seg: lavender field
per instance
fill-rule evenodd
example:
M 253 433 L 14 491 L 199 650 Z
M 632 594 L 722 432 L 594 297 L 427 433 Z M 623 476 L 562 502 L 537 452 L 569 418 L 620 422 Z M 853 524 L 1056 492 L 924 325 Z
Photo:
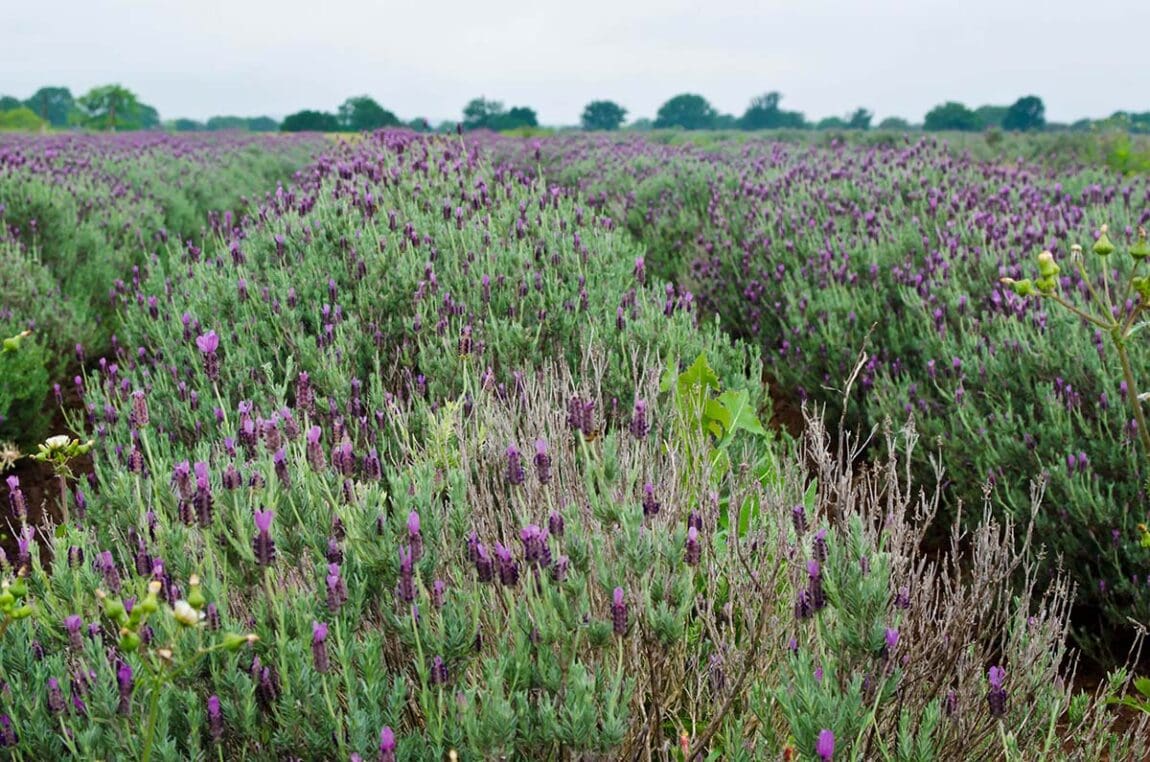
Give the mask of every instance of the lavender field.
M 482 132 L 435 136 L 395 128 L 356 136 L 123 133 L 0 136 L 0 618 L 0 755 L 14 759 L 381 759 L 727 760 L 1142 759 L 1150 755 L 1150 668 L 1141 656 L 1141 628 L 1150 624 L 1149 433 L 1139 407 L 1149 355 L 1144 347 L 1150 182 L 1076 155 L 1054 164 L 1024 140 L 996 150 L 892 133 L 865 140 L 791 141 L 710 133 L 691 141 L 606 133 L 515 138 Z

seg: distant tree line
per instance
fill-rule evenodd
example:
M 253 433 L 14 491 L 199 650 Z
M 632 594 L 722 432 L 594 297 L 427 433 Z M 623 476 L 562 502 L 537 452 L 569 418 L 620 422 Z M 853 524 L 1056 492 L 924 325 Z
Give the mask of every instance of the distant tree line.
M 281 123 L 270 117 L 213 116 L 205 121 L 182 118 L 162 122 L 156 109 L 140 100 L 133 92 L 117 83 L 96 87 L 76 98 L 67 87 L 42 87 L 26 99 L 0 95 L 0 129 L 24 130 L 81 128 L 95 130 L 171 129 L 179 132 L 234 130 L 257 132 L 285 131 L 356 132 L 403 126 L 418 131 L 485 130 L 500 131 L 528 130 L 540 127 L 535 109 L 525 106 L 507 107 L 500 101 L 478 96 L 463 106 L 461 121 L 432 124 L 422 116 L 405 122 L 368 95 L 349 97 L 334 111 L 302 110 L 285 117 Z M 701 95 L 690 93 L 677 94 L 661 105 L 654 119 L 639 118 L 626 125 L 627 109 L 612 100 L 594 100 L 587 104 L 581 113 L 580 128 L 591 131 L 662 129 L 707 130 L 869 130 L 981 131 L 991 129 L 1016 132 L 1066 130 L 1086 130 L 1096 127 L 1120 129 L 1138 133 L 1150 133 L 1150 112 L 1138 113 L 1120 111 L 1103 120 L 1082 119 L 1072 124 L 1048 124 L 1042 99 L 1034 95 L 1022 96 L 1010 105 L 985 105 L 973 108 L 956 101 L 943 102 L 927 112 L 920 126 L 898 117 L 889 117 L 874 125 L 874 112 L 860 107 L 847 114 L 811 121 L 801 112 L 782 108 L 782 94 L 774 90 L 753 98 L 740 116 L 721 113 Z
M 245 117 L 223 116 L 213 117 L 204 122 L 181 118 L 163 123 L 156 108 L 139 100 L 135 93 L 120 84 L 109 84 L 93 88 L 79 97 L 74 97 L 69 88 L 60 86 L 42 87 L 25 100 L 10 96 L 0 96 L 0 129 L 36 130 L 49 128 L 58 129 L 78 128 L 102 131 L 124 131 L 162 129 L 181 131 L 243 130 L 257 132 L 277 131 L 280 123 L 269 117 Z

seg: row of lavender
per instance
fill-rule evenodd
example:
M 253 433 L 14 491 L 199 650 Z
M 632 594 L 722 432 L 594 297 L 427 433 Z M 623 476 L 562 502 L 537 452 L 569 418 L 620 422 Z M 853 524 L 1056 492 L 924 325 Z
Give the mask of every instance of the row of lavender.
M 72 383 L 84 402 L 73 428 L 92 437 L 93 474 L 71 485 L 55 527 L 33 524 L 19 481 L 8 485 L 19 543 L 1 565 L 0 744 L 16 758 L 290 759 L 567 758 L 758 759 L 797 751 L 807 759 L 1143 756 L 1142 735 L 1117 733 L 1104 698 L 1072 694 L 1065 649 L 1070 589 L 1059 580 L 1044 594 L 1010 582 L 1035 570 L 1016 546 L 1014 525 L 985 522 L 965 542 L 973 556 L 942 553 L 931 563 L 917 551 L 938 503 L 920 497 L 901 466 L 916 453 L 914 430 L 891 431 L 885 466 L 856 472 L 857 444 L 832 442 L 814 422 L 798 453 L 763 429 L 762 364 L 701 315 L 689 289 L 667 285 L 618 223 L 577 196 L 496 167 L 462 141 L 385 133 L 328 151 L 288 186 L 269 193 L 204 246 L 174 242 L 113 289 L 120 317 L 112 350 Z M 88 444 L 51 439 L 40 452 L 68 480 L 67 462 Z
M 199 240 L 211 230 L 231 226 L 230 216 L 246 208 L 249 199 L 280 182 L 287 182 L 325 142 L 317 137 L 274 139 L 256 136 L 175 137 L 162 134 L 136 133 L 101 137 L 70 135 L 35 136 L 10 134 L 0 137 L 0 334 L 8 338 L 29 329 L 35 336 L 23 358 L 0 357 L 0 439 L 17 438 L 28 444 L 40 437 L 49 418 L 41 409 L 48 378 L 55 380 L 77 364 L 71 360 L 78 343 L 97 351 L 106 347 L 115 328 L 114 306 L 108 292 L 152 253 L 163 250 L 166 239 Z
M 1106 223 L 1120 249 L 1126 252 L 1150 217 L 1150 184 L 1088 167 L 1054 174 L 1035 164 L 976 161 L 930 139 L 896 146 L 811 148 L 754 142 L 687 147 L 650 145 L 639 139 L 554 138 L 528 147 L 507 142 L 496 147 L 512 165 L 539 170 L 552 182 L 582 190 L 596 209 L 612 216 L 648 249 L 648 268 L 695 291 L 706 314 L 718 313 L 726 330 L 757 345 L 780 395 L 824 405 L 835 419 L 844 407 L 844 389 L 861 356 L 864 360 L 846 402 L 847 421 L 857 430 L 913 415 L 925 441 L 918 473 L 930 474 L 930 458 L 938 452 L 946 469 L 948 516 L 963 502 L 975 520 L 985 499 L 997 516 L 1026 516 L 1033 482 L 1046 485 L 1037 535 L 1073 574 L 1085 610 L 1076 637 L 1103 659 L 1122 658 L 1109 645 L 1129 621 L 1150 622 L 1150 550 L 1145 545 L 1147 473 L 1119 362 L 1106 349 L 1106 334 L 1066 312 L 1051 314 L 1038 299 L 1018 296 L 998 281 L 1029 276 L 1035 256 L 1045 248 L 1065 262 L 1074 243 L 1089 247 Z M 1058 287 L 1070 299 L 1090 308 L 1093 293 L 1074 267 L 1064 267 Z M 1128 255 L 1106 261 L 1114 278 L 1137 265 Z M 1145 341 L 1131 342 L 1133 368 L 1146 368 Z M 1115 309 L 1130 310 L 1138 297 L 1132 292 Z

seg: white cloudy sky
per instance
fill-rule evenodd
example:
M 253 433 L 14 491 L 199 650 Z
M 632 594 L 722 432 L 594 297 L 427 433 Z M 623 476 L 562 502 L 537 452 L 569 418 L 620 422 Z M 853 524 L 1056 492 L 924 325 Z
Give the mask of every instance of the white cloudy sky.
M 635 116 L 652 116 L 664 99 L 681 92 L 702 93 L 721 111 L 739 114 L 753 95 L 773 89 L 784 93 L 783 105 L 815 117 L 842 115 L 857 106 L 917 120 L 936 103 L 952 98 L 972 105 L 1009 102 L 1030 92 L 1043 97 L 1050 121 L 1107 115 L 1117 109 L 1150 111 L 1150 62 L 1145 51 L 1150 22 L 1150 3 L 1139 0 L 725 0 L 474 0 L 470 2 L 347 0 L 0 0 L 0 93 L 25 98 L 42 84 L 67 85 L 77 94 L 96 84 L 120 81 L 167 117 L 225 114 L 280 116 L 306 107 L 333 110 L 346 96 L 367 93 L 404 118 L 457 119 L 464 103 L 478 95 L 536 109 L 543 124 L 575 123 L 585 102 L 599 98 L 615 99 Z

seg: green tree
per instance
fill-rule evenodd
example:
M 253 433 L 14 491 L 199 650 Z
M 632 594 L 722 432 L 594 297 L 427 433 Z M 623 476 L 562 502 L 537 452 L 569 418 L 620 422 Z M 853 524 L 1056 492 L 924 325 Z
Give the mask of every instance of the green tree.
M 780 93 L 773 91 L 753 98 L 748 107 L 739 121 L 739 126 L 746 130 L 773 129 L 801 129 L 807 126 L 805 118 L 801 112 L 785 111 L 781 109 L 780 104 L 782 97 Z
M 884 119 L 880 122 L 877 129 L 881 130 L 904 131 L 911 128 L 910 122 L 900 117 L 891 116 Z
M 467 102 L 463 110 L 463 127 L 468 130 L 483 129 L 497 129 L 496 122 L 506 114 L 504 106 L 501 102 L 480 97 Z
M 873 117 L 873 112 L 861 107 L 852 112 L 847 121 L 847 128 L 854 130 L 869 130 Z
M 205 124 L 196 120 L 185 118 L 177 118 L 171 122 L 171 128 L 176 131 L 181 132 L 192 132 L 203 131 L 207 128 Z
M 237 116 L 213 116 L 208 119 L 206 123 L 206 128 L 210 131 L 238 130 L 245 131 L 248 129 L 248 121 L 246 118 Z
M 712 128 L 718 115 L 713 106 L 704 98 L 700 95 L 687 93 L 675 96 L 663 104 L 658 111 L 654 125 L 656 129 L 679 128 L 690 130 L 705 129 Z
M 37 131 L 47 124 L 42 120 L 29 108 L 21 106 L 10 110 L 0 111 L 0 130 L 9 131 Z
M 73 121 L 76 110 L 76 104 L 72 94 L 67 87 L 42 87 L 28 99 L 23 104 L 54 127 L 66 127 Z
M 0 96 L 0 111 L 10 111 L 22 107 L 23 103 L 19 99 L 12 96 Z
M 266 116 L 260 116 L 246 119 L 248 131 L 257 132 L 276 132 L 279 128 L 279 123 L 273 118 Z
M 529 107 L 512 107 L 503 120 L 503 125 L 498 129 L 515 129 L 523 127 L 538 127 L 537 113 Z
M 382 107 L 378 102 L 367 95 L 348 98 L 339 108 L 338 113 L 339 121 L 344 128 L 353 131 L 368 131 L 400 125 L 400 121 L 395 114 Z
M 1002 122 L 1003 129 L 1010 131 L 1024 131 L 1041 130 L 1045 125 L 1045 110 L 1043 101 L 1037 96 L 1031 95 L 1020 98 L 1010 106 Z
M 463 127 L 468 130 L 481 129 L 488 129 L 496 131 L 510 130 L 525 127 L 538 127 L 536 111 L 527 107 L 516 107 L 506 110 L 502 102 L 480 98 L 472 99 L 464 108 L 463 115 L 464 116 Z
M 844 130 L 849 128 L 847 120 L 836 116 L 830 116 L 822 119 L 816 124 L 815 129 L 820 130 Z
M 610 131 L 618 129 L 624 122 L 627 110 L 616 103 L 608 100 L 598 100 L 588 103 L 581 114 L 581 123 L 584 130 L 593 131 Z
M 312 110 L 305 110 L 286 116 L 280 126 L 280 132 L 302 132 L 306 131 L 319 132 L 338 132 L 341 128 L 338 118 L 333 114 L 326 112 L 320 112 Z
M 961 103 L 952 101 L 937 106 L 927 113 L 924 120 L 924 129 L 928 131 L 976 131 L 980 129 L 981 125 L 976 113 Z
M 1003 127 L 1003 121 L 1009 109 L 1007 106 L 983 105 L 976 109 L 975 113 L 982 129 L 999 128 Z
M 134 130 L 159 126 L 158 112 L 153 108 L 141 103 L 133 92 L 118 84 L 111 84 L 94 88 L 75 101 L 78 108 L 77 119 L 82 126 L 99 130 Z

